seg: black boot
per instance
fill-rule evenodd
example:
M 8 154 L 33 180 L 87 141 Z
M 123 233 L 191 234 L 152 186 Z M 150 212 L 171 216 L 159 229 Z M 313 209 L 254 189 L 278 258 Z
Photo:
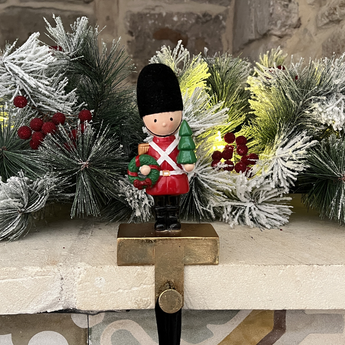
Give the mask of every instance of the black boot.
M 167 229 L 167 220 L 166 205 L 165 207 L 166 201 L 166 196 L 154 196 L 154 200 L 155 204 L 153 208 L 154 213 L 156 222 L 155 221 L 154 229 L 157 231 L 163 231 Z

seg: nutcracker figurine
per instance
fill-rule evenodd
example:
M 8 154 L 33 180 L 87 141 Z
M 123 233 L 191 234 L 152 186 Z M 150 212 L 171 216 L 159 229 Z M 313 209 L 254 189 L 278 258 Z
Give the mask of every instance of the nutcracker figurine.
M 146 192 L 154 197 L 155 231 L 173 231 L 182 229 L 179 218 L 179 201 L 180 195 L 189 192 L 189 186 L 187 173 L 194 169 L 196 160 L 194 152 L 195 145 L 191 137 L 192 133 L 188 125 L 182 118 L 183 104 L 178 80 L 172 69 L 163 64 L 151 64 L 144 67 L 138 76 L 137 91 L 137 100 L 139 113 L 147 129 L 153 136 L 153 140 L 148 144 L 139 144 L 139 155 L 134 159 L 141 175 L 145 176 L 143 181 L 138 180 L 133 184 L 139 188 L 146 188 Z M 179 139 L 180 135 L 183 141 Z
M 150 224 L 121 224 L 118 233 L 118 265 L 149 264 L 155 264 L 155 312 L 158 331 L 159 345 L 180 345 L 181 329 L 181 311 L 184 301 L 184 264 L 217 264 L 219 244 L 218 236 L 210 224 L 183 224 L 182 229 L 179 218 L 179 199 L 181 194 L 189 193 L 189 186 L 187 173 L 194 170 L 196 159 L 194 152 L 195 146 L 192 137 L 192 132 L 186 121 L 182 119 L 183 103 L 178 80 L 172 69 L 163 64 L 151 64 L 144 67 L 138 76 L 137 91 L 137 100 L 139 113 L 148 131 L 152 134 L 153 138 L 149 144 L 139 144 L 137 156 L 133 158 L 128 167 L 128 176 L 133 185 L 139 189 L 146 189 L 147 194 L 152 195 L 154 199 L 154 212 L 156 221 L 154 227 L 155 233 Z

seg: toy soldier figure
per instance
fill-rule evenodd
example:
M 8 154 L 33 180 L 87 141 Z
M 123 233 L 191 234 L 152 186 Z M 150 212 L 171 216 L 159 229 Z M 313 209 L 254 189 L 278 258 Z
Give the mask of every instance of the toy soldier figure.
M 155 159 L 159 166 L 159 177 L 155 185 L 146 187 L 146 192 L 154 198 L 155 203 L 154 208 L 154 212 L 156 220 L 155 225 L 155 231 L 167 231 L 181 230 L 181 225 L 179 219 L 179 196 L 189 191 L 189 186 L 187 173 L 192 171 L 195 166 L 195 156 L 193 151 L 194 159 L 189 160 L 187 164 L 181 164 L 177 163 L 179 153 L 178 144 L 179 146 L 178 130 L 182 122 L 182 116 L 183 104 L 179 84 L 176 76 L 172 70 L 167 66 L 163 64 L 151 64 L 144 67 L 138 77 L 137 90 L 137 100 L 139 112 L 147 129 L 153 136 L 153 140 L 148 145 L 142 144 L 139 145 L 139 154 L 147 154 Z M 153 167 L 149 165 L 142 165 L 139 172 L 143 175 L 149 175 Z

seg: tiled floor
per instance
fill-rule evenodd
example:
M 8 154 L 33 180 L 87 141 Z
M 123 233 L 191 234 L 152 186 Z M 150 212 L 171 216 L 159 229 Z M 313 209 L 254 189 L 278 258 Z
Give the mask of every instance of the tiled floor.
M 88 332 L 88 328 L 81 328 L 77 326 L 71 317 L 71 314 L 66 314 L 54 313 L 52 314 L 20 315 L 0 316 L 0 345 L 82 345 L 87 344 Z M 84 315 L 85 320 L 87 320 L 87 315 Z
M 205 311 L 183 310 L 181 345 L 298 345 L 345 345 L 344 319 L 345 311 L 332 312 L 308 311 L 253 311 L 249 310 L 235 311 Z M 95 315 L 58 313 L 33 315 L 20 315 L 0 316 L 0 345 L 158 345 L 154 310 L 133 310 L 128 311 L 99 313 Z

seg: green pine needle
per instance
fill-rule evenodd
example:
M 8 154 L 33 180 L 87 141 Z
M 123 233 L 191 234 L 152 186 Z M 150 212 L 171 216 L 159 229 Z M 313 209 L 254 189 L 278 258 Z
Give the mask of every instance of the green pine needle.
M 25 176 L 21 170 L 17 176 L 13 176 L 5 182 L 0 182 L 0 240 L 15 240 L 26 235 L 30 229 L 29 227 L 33 220 L 32 215 L 42 210 L 48 200 L 50 193 L 60 185 L 61 180 L 55 177 L 49 175 L 45 175 L 34 180 L 32 180 Z
M 127 81 L 134 68 L 124 48 L 120 44 L 120 40 L 114 40 L 110 47 L 99 41 L 99 33 L 98 28 L 93 28 L 87 25 L 87 19 L 84 17 L 73 25 L 71 33 L 66 32 L 62 25 L 60 18 L 55 18 L 57 28 L 48 27 L 50 35 L 57 45 L 70 52 L 71 56 L 67 58 L 61 52 L 61 58 L 64 62 L 65 74 L 68 79 L 67 90 L 75 90 L 78 99 L 78 103 L 93 111 L 93 122 L 96 127 L 100 128 L 101 123 L 107 123 L 109 135 L 116 135 L 123 146 L 124 152 L 129 156 L 136 153 L 136 143 L 141 142 L 144 138 L 142 131 L 142 125 L 136 107 L 134 87 Z
M 206 56 L 205 61 L 207 62 L 210 74 L 209 78 L 207 79 L 208 91 L 211 96 L 211 100 L 212 104 L 222 103 L 222 108 L 228 108 L 228 125 L 224 126 L 221 130 L 222 135 L 230 131 L 238 131 L 245 122 L 248 115 L 249 107 L 248 98 L 249 100 L 250 92 L 246 89 L 247 85 L 247 79 L 250 74 L 252 69 L 250 63 L 239 58 L 235 58 L 226 53 L 221 55 L 215 55 L 213 58 Z
M 172 51 L 170 47 L 163 46 L 159 52 L 155 56 L 150 59 L 150 63 L 161 63 L 167 65 L 174 71 L 178 78 L 181 92 L 184 95 L 187 91 L 190 98 L 196 88 L 204 89 L 206 86 L 206 81 L 210 74 L 209 73 L 207 63 L 202 58 L 200 54 L 192 57 L 189 51 L 182 46 L 182 41 L 179 41 L 175 48 Z
M 315 109 L 321 103 L 328 97 L 339 90 L 344 88 L 344 81 L 338 76 L 344 74 L 344 67 L 343 59 L 326 59 L 314 62 L 310 61 L 305 67 L 302 60 L 296 64 L 292 64 L 284 69 L 280 69 L 275 66 L 268 68 L 262 65 L 258 64 L 255 70 L 255 75 L 248 78 L 249 88 L 251 95 L 250 104 L 253 112 L 254 118 L 251 123 L 245 130 L 245 134 L 252 138 L 254 144 L 257 148 L 258 152 L 268 147 L 272 147 L 275 138 L 280 135 L 282 130 L 292 129 L 298 133 L 306 129 L 312 134 L 314 138 L 322 138 L 328 127 L 321 123 L 319 117 L 314 115 Z
M 189 182 L 190 186 L 190 189 L 188 193 L 181 196 L 180 214 L 182 219 L 198 222 L 208 220 L 215 220 L 214 210 L 209 210 L 209 206 L 210 200 L 215 198 L 214 194 L 219 194 L 219 192 L 213 189 L 214 185 L 206 183 L 208 181 L 202 181 L 202 177 L 193 174 Z
M 262 55 L 260 53 L 259 60 L 260 64 L 265 67 L 270 68 L 278 66 L 282 66 L 284 65 L 286 60 L 287 54 L 283 54 L 283 51 L 282 51 L 279 46 L 278 48 L 274 48 Z
M 71 213 L 71 217 L 80 216 L 100 216 L 101 210 L 110 198 L 117 195 L 118 185 L 118 181 L 124 172 L 125 165 L 122 150 L 118 141 L 115 137 L 109 135 L 109 128 L 95 130 L 91 125 L 86 123 L 83 134 L 79 125 L 76 141 L 73 141 L 71 132 L 59 125 L 59 134 L 53 135 L 48 135 L 45 139 L 38 153 L 42 163 L 47 170 L 51 170 L 59 176 L 71 178 L 76 187 Z
M 311 149 L 308 159 L 309 168 L 301 177 L 301 184 L 309 186 L 309 191 L 303 196 L 303 201 L 309 208 L 316 209 L 320 212 L 320 217 L 336 220 L 341 224 L 345 224 L 345 136 L 338 137 L 331 135 L 328 140 L 322 141 L 319 146 Z
M 33 150 L 30 149 L 28 140 L 23 140 L 18 137 L 17 130 L 23 124 L 21 120 L 14 120 L 11 114 L 0 123 L 0 176 L 3 182 L 12 176 L 18 175 L 19 171 L 24 171 L 26 175 L 33 178 L 37 177 L 43 173 L 41 168 L 33 154 Z

